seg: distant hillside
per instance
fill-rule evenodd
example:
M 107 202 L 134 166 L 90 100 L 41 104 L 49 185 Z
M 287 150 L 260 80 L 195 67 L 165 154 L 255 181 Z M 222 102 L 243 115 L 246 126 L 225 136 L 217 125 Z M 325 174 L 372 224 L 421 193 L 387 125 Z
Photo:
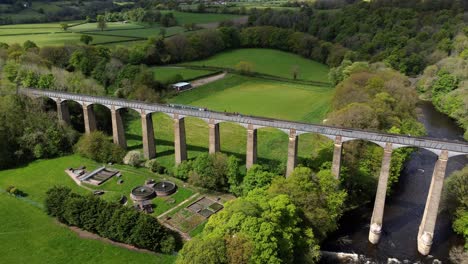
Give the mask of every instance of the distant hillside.
M 52 0 L 33 1 L 11 0 L 4 0 L 0 5 L 0 24 L 38 23 L 43 22 L 50 22 L 68 20 L 73 20 L 84 19 L 88 16 L 91 17 L 95 17 L 98 12 L 117 10 L 121 9 L 126 5 L 110 0 L 82 0 L 76 1 L 64 0 L 60 1 Z

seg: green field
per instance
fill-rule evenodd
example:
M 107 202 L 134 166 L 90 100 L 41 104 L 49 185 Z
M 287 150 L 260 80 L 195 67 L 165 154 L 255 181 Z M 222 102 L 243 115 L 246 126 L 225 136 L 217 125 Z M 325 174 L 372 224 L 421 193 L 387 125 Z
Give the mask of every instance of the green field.
M 0 190 L 4 190 L 8 185 L 14 185 L 28 195 L 21 199 L 11 197 L 0 191 L 0 210 L 2 214 L 0 222 L 0 252 L 3 263 L 44 263 L 44 259 L 51 263 L 134 263 L 146 261 L 154 263 L 174 263 L 175 256 L 150 254 L 135 252 L 98 241 L 80 238 L 66 227 L 59 226 L 53 219 L 47 216 L 41 208 L 45 197 L 45 192 L 54 185 L 61 185 L 70 187 L 76 192 L 84 194 L 91 192 L 76 185 L 64 172 L 64 168 L 85 165 L 89 168 L 93 168 L 99 165 L 94 162 L 74 155 L 54 159 L 35 161 L 26 166 L 11 170 L 0 171 Z M 103 185 L 97 188 L 112 191 L 101 196 L 105 198 L 116 197 L 112 192 L 127 192 L 138 184 L 142 184 L 146 178 L 156 178 L 154 174 L 150 173 L 143 169 L 133 169 L 126 166 L 119 166 L 123 173 L 124 184 L 116 185 L 116 179 L 111 179 Z M 171 197 L 177 200 L 174 205 L 189 197 L 193 192 L 188 189 L 181 187 L 178 192 Z M 160 197 L 154 200 L 158 210 L 158 204 L 164 204 Z
M 204 70 L 189 69 L 180 67 L 176 67 L 168 66 L 163 67 L 157 66 L 159 67 L 153 67 L 155 77 L 158 81 L 165 82 L 169 79 L 174 77 L 175 75 L 180 74 L 183 78 L 185 80 L 193 79 L 198 77 L 212 73 L 212 71 Z
M 149 27 L 137 24 L 117 22 L 109 22 L 106 29 L 102 31 L 98 29 L 96 23 L 86 23 L 70 27 L 66 32 L 62 30 L 59 23 L 27 24 L 8 25 L 0 26 L 0 41 L 9 44 L 17 43 L 21 44 L 28 40 L 35 42 L 39 46 L 71 44 L 81 43 L 80 38 L 82 34 L 90 34 L 93 38 L 92 44 L 112 44 L 115 42 L 126 44 L 127 43 L 133 44 L 146 38 L 160 35 L 160 31 L 162 27 L 157 25 Z M 184 28 L 178 26 L 166 28 L 166 36 L 170 36 L 184 32 Z M 71 25 L 79 22 L 79 21 L 66 22 Z
M 203 107 L 218 111 L 237 112 L 248 115 L 255 115 L 289 120 L 302 121 L 316 123 L 321 123 L 329 108 L 334 89 L 327 87 L 316 87 L 308 85 L 296 84 L 265 80 L 233 75 L 231 75 L 223 80 L 206 85 L 202 87 L 185 92 L 173 98 L 171 102 L 182 104 L 186 104 Z
M 81 34 L 75 33 L 64 33 L 59 33 L 41 34 L 33 35 L 27 34 L 23 35 L 7 36 L 0 36 L 0 41 L 9 44 L 17 43 L 22 45 L 25 41 L 30 40 L 37 44 L 39 46 L 55 46 L 67 44 L 74 44 L 81 43 L 80 40 Z M 120 41 L 131 41 L 135 39 L 133 38 L 112 36 L 102 35 L 92 35 L 93 39 L 92 44 L 104 44 L 109 42 Z
M 241 61 L 245 61 L 250 62 L 253 66 L 252 71 L 291 79 L 293 78 L 292 73 L 293 67 L 297 66 L 299 70 L 298 79 L 310 81 L 315 81 L 328 82 L 328 67 L 325 65 L 302 57 L 294 54 L 272 49 L 238 49 L 224 52 L 204 60 L 196 61 L 183 64 L 185 65 L 208 66 L 235 69 L 236 65 Z
M 28 194 L 28 199 L 41 204 L 45 197 L 45 192 L 54 185 L 61 185 L 69 187 L 75 191 L 83 194 L 91 192 L 75 184 L 63 170 L 72 167 L 86 166 L 87 170 L 91 171 L 101 165 L 88 159 L 76 155 L 72 155 L 54 159 L 38 161 L 32 163 L 27 166 L 11 170 L 0 171 L 0 190 L 4 189 L 9 185 L 17 186 L 21 190 Z M 121 170 L 123 183 L 118 185 L 116 176 L 99 186 L 84 184 L 87 188 L 104 190 L 108 192 L 101 197 L 107 200 L 114 200 L 120 198 L 121 195 L 129 196 L 130 191 L 135 187 L 144 184 L 145 180 L 150 179 L 161 180 L 162 176 L 151 173 L 145 168 L 134 168 L 122 165 L 116 165 L 112 167 Z M 170 179 L 179 185 L 178 192 L 171 196 L 175 201 L 169 204 L 166 198 L 160 197 L 153 199 L 154 209 L 154 215 L 156 216 L 175 206 L 192 195 L 194 191 L 183 187 L 183 183 L 175 179 Z
M 0 192 L 0 211 L 2 215 L 0 222 L 0 253 L 3 263 L 55 263 L 59 264 L 64 263 L 142 263 L 174 263 L 176 257 L 168 255 L 160 255 L 136 252 L 132 251 L 95 240 L 81 238 L 66 227 L 58 225 L 54 220 L 46 215 L 43 210 L 23 199 L 15 198 Z
M 170 11 L 161 11 L 161 13 L 173 13 L 179 25 L 183 25 L 191 23 L 200 24 L 218 22 L 229 20 L 241 17 L 243 16 L 228 14 L 224 14 L 202 13 L 192 13 L 188 12 Z
M 89 31 L 95 34 L 104 34 L 109 35 L 122 36 L 138 38 L 146 38 L 160 35 L 160 30 L 164 27 L 159 27 L 155 26 L 155 27 L 148 28 L 126 29 L 117 30 L 103 31 Z M 166 36 L 171 36 L 180 33 L 184 32 L 184 28 L 175 26 L 177 27 L 173 27 L 165 28 L 166 32 Z M 81 33 L 88 33 L 88 31 L 84 32 Z

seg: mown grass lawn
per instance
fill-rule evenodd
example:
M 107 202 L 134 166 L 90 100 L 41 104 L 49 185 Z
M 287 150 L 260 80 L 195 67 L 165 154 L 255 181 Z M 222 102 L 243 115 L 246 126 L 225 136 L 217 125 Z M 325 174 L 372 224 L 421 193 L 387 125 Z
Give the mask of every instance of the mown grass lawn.
M 75 263 L 79 264 L 86 263 L 107 263 L 111 264 L 116 263 L 174 263 L 176 256 L 168 255 L 143 253 L 132 251 L 95 240 L 81 238 L 66 227 L 58 225 L 55 220 L 47 216 L 43 210 L 25 201 L 8 195 L 4 193 L 0 193 L 0 210 L 1 214 L 0 223 L 0 254 L 2 263 L 51 263 L 49 264 Z M 35 183 L 41 183 L 38 179 Z
M 307 85 L 266 80 L 235 75 L 229 75 L 225 79 L 211 83 L 195 89 L 181 93 L 169 101 L 181 104 L 186 104 L 203 107 L 217 111 L 238 112 L 242 114 L 262 116 L 289 120 L 310 122 L 315 123 L 321 123 L 326 113 L 328 112 L 334 90 L 333 88 L 325 87 L 318 87 Z
M 184 80 L 192 79 L 195 78 L 212 73 L 212 71 L 206 70 L 189 69 L 187 68 L 172 66 L 158 66 L 151 69 L 153 69 L 155 78 L 159 81 L 163 82 L 167 82 L 169 79 L 174 77 L 175 75 L 180 74 Z
M 210 66 L 228 68 L 234 69 L 239 62 L 243 61 L 250 62 L 253 66 L 252 71 L 286 78 L 293 79 L 292 69 L 297 66 L 299 75 L 298 73 L 297 79 L 312 81 L 328 82 L 328 74 L 329 68 L 325 65 L 312 60 L 307 59 L 295 54 L 277 50 L 252 48 L 253 49 L 239 49 L 227 51 L 221 53 L 204 60 L 196 61 L 183 64 L 185 65 Z
M 23 167 L 9 170 L 0 171 L 0 190 L 4 190 L 7 186 L 11 185 L 15 186 L 27 194 L 27 199 L 40 204 L 44 202 L 46 191 L 50 188 L 56 185 L 67 186 L 77 193 L 88 194 L 92 192 L 75 184 L 64 171 L 66 168 L 73 167 L 85 166 L 89 172 L 103 165 L 77 155 L 71 155 L 53 159 L 35 161 Z M 123 165 L 114 165 L 110 167 L 121 170 L 122 177 L 118 178 L 114 177 L 99 186 L 84 184 L 85 187 L 95 190 L 104 190 L 107 192 L 101 197 L 106 200 L 115 201 L 123 195 L 127 197 L 129 206 L 132 204 L 129 195 L 132 189 L 136 187 L 144 184 L 146 180 L 151 179 L 159 180 L 167 178 L 172 181 L 175 181 L 178 186 L 178 191 L 173 195 L 169 197 L 175 200 L 172 202 L 167 202 L 167 198 L 163 197 L 158 197 L 153 200 L 155 216 L 160 214 L 175 206 L 192 195 L 194 191 L 185 187 L 183 182 L 164 176 L 151 173 L 147 168 L 134 168 Z M 123 184 L 116 184 L 119 179 L 123 179 Z

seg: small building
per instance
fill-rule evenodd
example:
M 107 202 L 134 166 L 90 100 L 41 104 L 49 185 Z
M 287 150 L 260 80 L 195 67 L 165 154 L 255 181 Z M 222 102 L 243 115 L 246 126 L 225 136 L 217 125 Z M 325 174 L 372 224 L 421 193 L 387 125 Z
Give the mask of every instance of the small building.
M 192 88 L 192 85 L 190 83 L 186 82 L 178 82 L 180 83 L 176 83 L 171 86 L 177 91 L 181 91 L 186 90 Z

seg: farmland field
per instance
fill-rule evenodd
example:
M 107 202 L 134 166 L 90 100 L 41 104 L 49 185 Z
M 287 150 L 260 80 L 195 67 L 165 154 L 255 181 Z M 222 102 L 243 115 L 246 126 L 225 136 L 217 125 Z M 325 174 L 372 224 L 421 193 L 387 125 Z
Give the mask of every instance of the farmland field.
M 118 30 L 96 31 L 89 31 L 89 32 L 94 34 L 93 35 L 101 34 L 118 36 L 122 36 L 138 38 L 145 38 L 160 35 L 160 30 L 164 27 L 152 27 L 151 28 L 147 28 L 125 29 Z M 165 28 L 166 32 L 166 36 L 169 36 L 184 32 L 184 28 L 180 27 L 168 27 L 170 28 Z M 83 33 L 87 33 L 88 31 L 87 31 L 85 32 L 81 32 Z
M 61 30 L 60 23 L 26 24 L 8 25 L 0 26 L 0 41 L 9 44 L 17 43 L 21 44 L 28 40 L 35 42 L 39 46 L 53 45 L 74 44 L 80 43 L 80 38 L 82 34 L 87 34 L 92 35 L 93 39 L 92 44 L 104 44 L 116 42 L 123 43 L 129 43 L 133 44 L 136 41 L 160 34 L 161 26 L 146 27 L 138 24 L 115 22 L 109 22 L 106 29 L 102 31 L 98 29 L 96 23 L 88 23 L 72 26 L 66 31 Z M 173 27 L 165 28 L 166 32 L 166 36 L 171 36 L 185 31 L 183 27 Z M 79 21 L 66 22 L 70 25 L 79 23 Z
M 155 78 L 159 81 L 164 82 L 178 74 L 180 74 L 184 80 L 192 79 L 195 78 L 208 74 L 212 73 L 212 71 L 204 70 L 188 69 L 180 67 L 177 67 L 167 66 L 165 67 L 153 67 Z
M 170 11 L 161 11 L 161 13 L 173 13 L 175 17 L 179 24 L 180 25 L 191 23 L 201 24 L 206 23 L 219 22 L 233 19 L 241 17 L 243 17 L 239 15 L 225 14 L 203 13 L 192 13 L 188 12 Z
M 302 80 L 327 82 L 328 68 L 326 65 L 313 61 L 291 53 L 270 49 L 238 49 L 221 53 L 204 60 L 196 61 L 188 63 L 184 63 L 184 65 L 209 66 L 228 68 L 235 69 L 236 65 L 241 61 L 250 62 L 253 67 L 252 71 L 291 79 L 293 78 L 292 73 L 293 66 L 298 68 L 298 74 L 297 78 Z
M 5 36 L 0 36 L 2 42 L 9 44 L 17 43 L 22 45 L 25 41 L 30 40 L 37 44 L 39 46 L 45 46 L 49 45 L 54 46 L 54 45 L 75 44 L 80 43 L 81 34 L 75 33 L 65 33 L 59 32 L 61 33 L 39 34 L 35 35 L 27 34 L 23 35 Z M 113 36 L 101 35 L 92 35 L 93 39 L 92 44 L 100 44 L 117 41 L 131 41 L 135 38 Z

